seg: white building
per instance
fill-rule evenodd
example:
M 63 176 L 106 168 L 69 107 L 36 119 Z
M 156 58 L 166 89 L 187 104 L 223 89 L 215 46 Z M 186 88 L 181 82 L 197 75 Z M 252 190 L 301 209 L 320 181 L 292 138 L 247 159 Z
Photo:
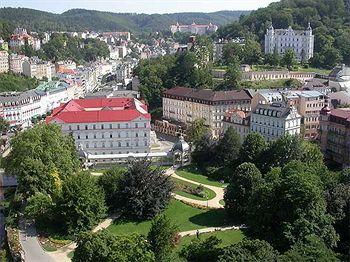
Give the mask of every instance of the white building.
M 7 51 L 0 51 L 0 73 L 5 73 L 9 71 L 9 55 Z
M 32 118 L 42 114 L 41 107 L 41 96 L 35 90 L 31 90 L 21 93 L 13 92 L 0 94 L 0 102 L 2 106 L 2 110 L 3 118 L 9 122 L 10 126 L 14 126 L 18 125 L 20 126 L 27 127 L 30 125 Z
M 218 26 L 211 23 L 210 23 L 206 25 L 198 25 L 194 22 L 190 25 L 181 25 L 178 23 L 175 25 L 171 25 L 170 29 L 173 34 L 174 34 L 178 32 L 183 33 L 188 33 L 202 35 L 215 32 L 218 30 Z
M 72 134 L 77 148 L 82 148 L 89 154 L 98 155 L 117 154 L 140 153 L 150 153 L 150 134 L 151 128 L 150 123 L 151 117 L 146 106 L 138 100 L 133 98 L 99 98 L 97 99 L 80 99 L 74 100 L 62 105 L 54 110 L 51 116 L 47 117 L 46 122 L 60 125 L 64 134 Z
M 284 55 L 287 50 L 291 49 L 295 52 L 297 60 L 307 60 L 313 57 L 314 51 L 314 37 L 310 23 L 307 30 L 294 30 L 290 27 L 287 29 L 274 29 L 272 25 L 267 29 L 265 36 L 265 54 L 272 54 L 276 52 L 281 55 Z
M 250 127 L 250 131 L 260 133 L 264 137 L 266 141 L 273 141 L 277 139 L 281 136 L 287 134 L 291 135 L 295 135 L 300 134 L 301 117 L 297 112 L 296 108 L 287 106 L 285 103 L 275 103 L 271 104 L 260 104 L 251 112 Z

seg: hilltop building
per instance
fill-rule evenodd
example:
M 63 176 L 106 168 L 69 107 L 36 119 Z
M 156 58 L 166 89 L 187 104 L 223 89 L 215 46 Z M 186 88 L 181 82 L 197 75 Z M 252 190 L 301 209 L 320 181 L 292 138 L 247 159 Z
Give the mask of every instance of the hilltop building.
M 295 53 L 296 57 L 299 61 L 304 60 L 308 60 L 313 57 L 314 53 L 314 36 L 311 27 L 309 23 L 307 30 L 293 30 L 290 26 L 286 29 L 274 29 L 272 25 L 267 29 L 265 36 L 265 54 L 272 54 L 275 52 L 283 56 L 288 49 L 292 49 Z
M 190 25 L 181 25 L 178 23 L 175 24 L 177 25 L 171 25 L 170 29 L 173 34 L 178 33 L 176 32 L 184 33 L 188 33 L 202 35 L 215 32 L 218 30 L 218 26 L 211 23 L 204 25 L 197 24 L 194 22 Z
M 62 105 L 54 110 L 51 116 L 47 117 L 46 122 L 60 124 L 63 134 L 72 134 L 77 148 L 83 148 L 85 152 L 92 155 L 142 153 L 150 153 L 150 135 L 151 127 L 150 122 L 151 118 L 146 105 L 134 98 L 99 98 L 97 99 L 80 99 L 72 100 Z

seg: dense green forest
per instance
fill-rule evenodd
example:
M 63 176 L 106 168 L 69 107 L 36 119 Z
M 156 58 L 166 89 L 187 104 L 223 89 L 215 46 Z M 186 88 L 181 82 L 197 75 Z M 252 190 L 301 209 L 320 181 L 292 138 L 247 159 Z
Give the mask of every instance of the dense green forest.
M 34 78 L 25 77 L 25 76 L 8 73 L 9 74 L 0 74 L 0 92 L 11 91 L 24 91 L 36 88 L 39 84 L 38 80 Z
M 223 11 L 211 13 L 185 13 L 163 14 L 154 14 L 150 15 L 146 14 L 120 13 L 105 12 L 99 11 L 79 9 L 73 9 L 61 14 L 57 14 L 24 8 L 0 8 L 0 22 L 7 22 L 17 26 L 21 26 L 33 31 L 76 31 L 91 30 L 102 31 L 129 30 L 134 33 L 169 30 L 169 26 L 177 22 L 184 24 L 192 23 L 194 21 L 197 23 L 207 23 L 211 22 L 220 25 L 224 25 L 236 20 L 243 14 L 250 13 L 247 11 Z M 1 24 L 0 26 L 0 35 L 1 33 Z
M 291 25 L 294 29 L 305 29 L 310 21 L 315 37 L 315 57 L 311 61 L 314 66 L 326 68 L 330 66 L 342 62 L 350 65 L 350 0 L 282 0 L 282 1 L 270 4 L 268 7 L 259 9 L 250 13 L 250 15 L 242 16 L 239 21 L 223 27 L 218 30 L 218 37 L 233 37 L 251 35 L 253 34 L 262 44 L 267 27 L 272 23 L 275 28 L 286 28 Z

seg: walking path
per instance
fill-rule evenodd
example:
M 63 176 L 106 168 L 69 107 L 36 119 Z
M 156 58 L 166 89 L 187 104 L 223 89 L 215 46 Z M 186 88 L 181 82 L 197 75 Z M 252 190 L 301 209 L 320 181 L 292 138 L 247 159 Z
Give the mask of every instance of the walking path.
M 219 202 L 224 198 L 224 189 L 220 187 L 213 186 L 199 183 L 182 177 L 176 174 L 174 169 L 172 168 L 168 168 L 170 169 L 166 170 L 165 174 L 184 181 L 197 185 L 202 185 L 202 186 L 211 190 L 215 192 L 216 196 L 212 199 L 207 201 L 197 200 L 192 199 L 178 195 L 174 194 L 174 198 L 178 199 L 178 200 L 186 202 L 192 204 L 203 206 L 203 207 L 216 208 L 216 209 L 225 207 Z
M 20 243 L 24 252 L 25 261 L 28 262 L 54 262 L 55 260 L 47 253 L 43 250 L 39 242 L 38 241 L 35 227 L 33 223 L 29 223 L 22 219 L 20 219 L 19 226 L 20 230 L 19 231 L 19 237 Z
M 198 231 L 199 234 L 205 233 L 208 233 L 218 231 L 234 230 L 238 230 L 246 227 L 242 226 L 231 226 L 229 227 L 212 227 L 204 228 L 196 230 L 193 230 L 181 232 L 179 234 L 181 237 L 188 236 L 196 235 Z

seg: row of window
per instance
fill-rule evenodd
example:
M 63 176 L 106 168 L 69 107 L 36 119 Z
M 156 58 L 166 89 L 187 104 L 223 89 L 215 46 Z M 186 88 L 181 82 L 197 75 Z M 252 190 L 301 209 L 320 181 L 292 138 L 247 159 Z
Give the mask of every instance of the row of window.
M 93 124 L 92 126 L 86 125 L 79 125 L 79 124 L 75 126 L 69 125 L 68 128 L 70 131 L 73 130 L 86 130 L 107 129 L 111 129 L 115 128 L 119 129 L 124 128 L 126 129 L 131 128 L 140 128 L 142 125 L 145 129 L 147 127 L 147 123 L 143 123 L 143 125 L 139 124 L 140 123 L 134 123 L 134 126 L 128 124 L 130 123 L 121 124 L 117 123 L 119 124 L 99 124 L 101 125 Z
M 91 143 L 86 143 L 85 146 L 85 148 L 102 148 L 111 147 L 109 148 L 118 147 L 131 147 L 130 143 L 128 142 L 123 143 L 121 142 L 116 143 L 110 142 L 108 143 L 104 142 L 98 143 L 97 142 L 90 144 Z M 138 147 L 142 145 L 142 143 L 136 142 L 135 143 L 134 147 Z M 143 144 L 143 146 L 148 146 L 148 142 L 146 141 L 144 141 Z
M 77 137 L 78 141 L 80 139 L 93 139 L 116 138 L 114 135 L 113 137 L 113 133 L 107 134 L 101 133 L 101 136 L 100 136 L 96 134 L 91 135 L 87 134 L 78 134 Z M 142 137 L 142 134 L 136 133 L 135 132 L 135 137 Z M 117 139 L 118 138 L 122 138 L 121 133 L 117 133 Z M 125 137 L 127 138 L 129 137 L 129 133 L 125 133 Z M 143 137 L 147 137 L 148 136 L 147 133 L 143 133 Z

